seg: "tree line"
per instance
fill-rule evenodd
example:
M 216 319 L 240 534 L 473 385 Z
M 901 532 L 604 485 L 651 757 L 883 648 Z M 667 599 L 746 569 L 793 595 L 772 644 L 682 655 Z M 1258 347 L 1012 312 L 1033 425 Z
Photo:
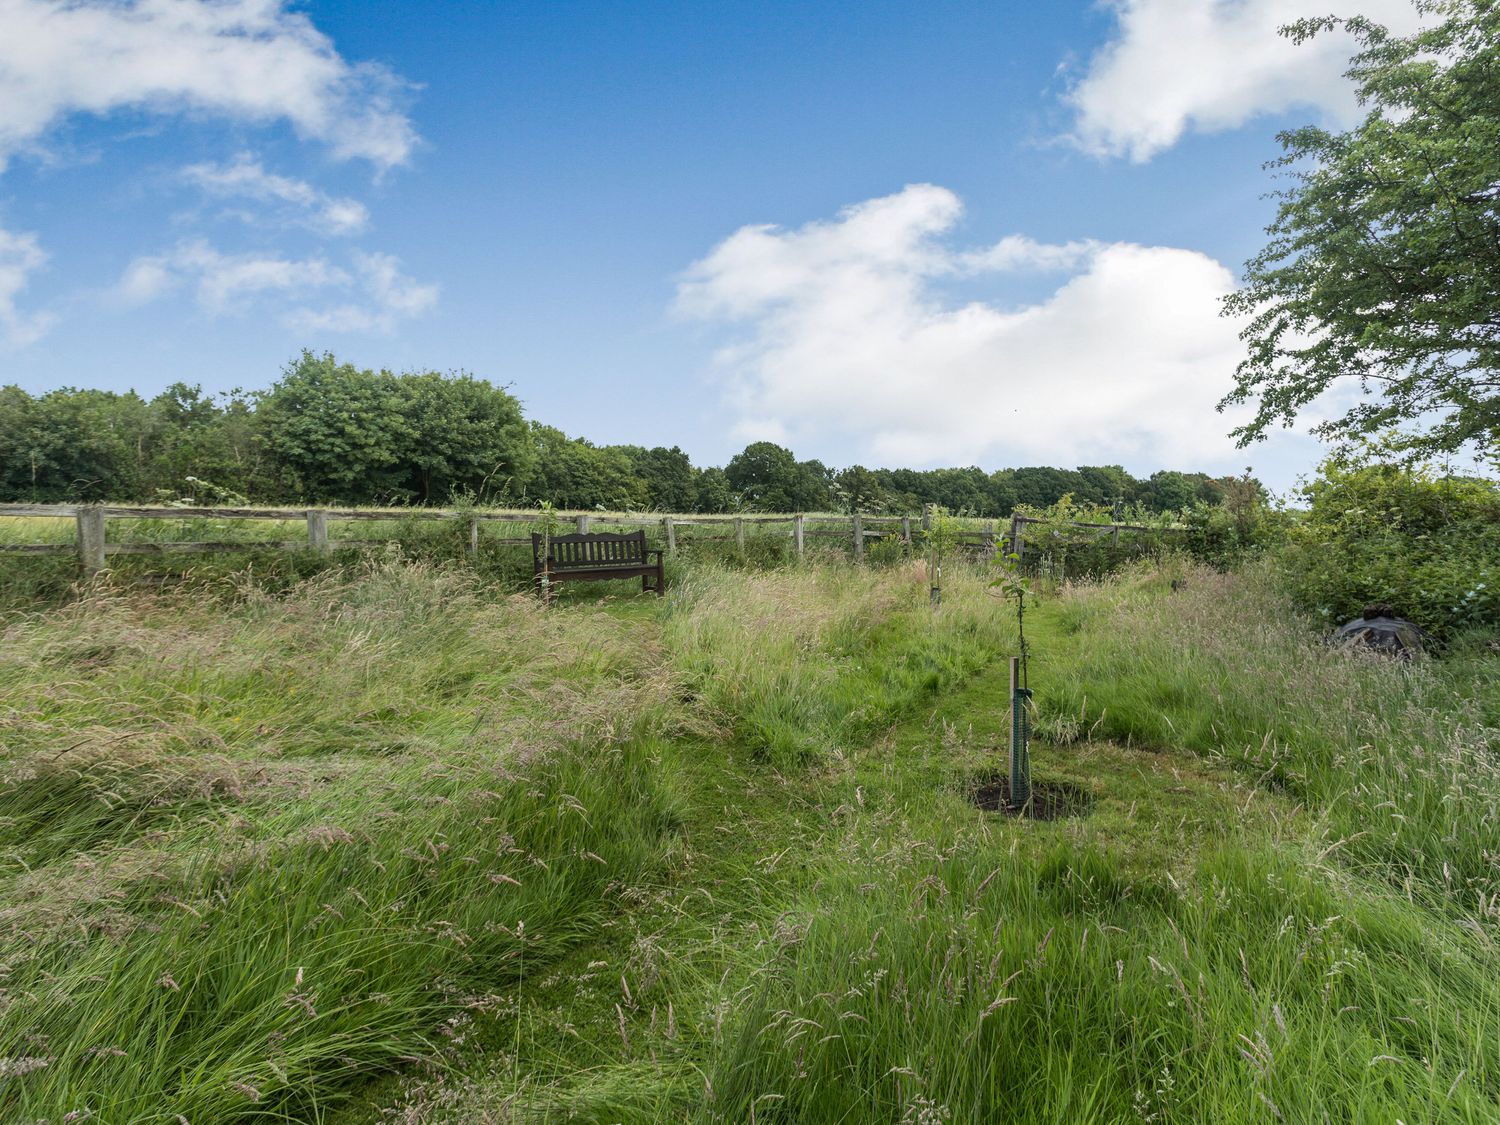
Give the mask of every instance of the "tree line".
M 374 371 L 306 352 L 267 390 L 208 395 L 198 387 L 178 382 L 149 400 L 133 392 L 64 388 L 33 396 L 16 386 L 0 387 L 0 502 L 35 502 L 192 500 L 199 503 L 336 504 L 443 504 L 461 500 L 521 507 L 550 503 L 558 508 L 722 513 L 736 511 L 914 511 L 926 503 L 985 517 L 1005 517 L 1019 505 L 1046 507 L 1068 494 L 1081 502 L 1164 511 L 1220 502 L 1237 481 L 1188 472 L 1162 471 L 1140 480 L 1115 464 L 1064 469 L 1047 467 L 906 469 L 832 468 L 769 442 L 753 442 L 722 467 L 696 467 L 680 448 L 598 445 L 525 417 L 516 396 L 473 375 Z

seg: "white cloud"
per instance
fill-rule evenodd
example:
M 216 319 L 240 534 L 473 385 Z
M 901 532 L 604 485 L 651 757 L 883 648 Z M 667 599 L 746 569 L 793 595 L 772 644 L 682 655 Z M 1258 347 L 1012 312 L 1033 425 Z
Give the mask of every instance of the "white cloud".
M 421 315 L 435 306 L 439 293 L 438 285 L 418 282 L 401 272 L 399 259 L 387 254 L 354 252 L 349 270 L 320 257 L 299 259 L 257 253 L 224 254 L 202 240 L 185 241 L 166 254 L 136 258 L 127 268 L 115 288 L 115 298 L 127 305 L 142 305 L 183 287 L 191 290 L 200 308 L 213 315 L 246 313 L 268 301 L 284 323 L 299 330 L 345 332 L 389 332 L 402 320 Z M 349 299 L 320 307 L 319 302 L 345 294 Z
M 58 121 L 70 113 L 104 114 L 126 108 L 158 112 L 209 112 L 259 124 L 287 119 L 301 135 L 327 143 L 340 158 L 363 158 L 382 168 L 405 162 L 417 139 L 411 123 L 397 106 L 405 85 L 387 69 L 371 63 L 350 64 L 340 56 L 329 39 L 282 0 L 0 0 L 0 162 L 37 140 Z
M 1078 117 L 1072 139 L 1088 152 L 1143 161 L 1177 142 L 1187 131 L 1210 132 L 1237 127 L 1256 115 L 1312 106 L 1341 123 L 1352 122 L 1356 108 L 1351 84 L 1343 77 L 1352 51 L 1352 40 L 1343 33 L 1320 35 L 1298 46 L 1278 33 L 1280 26 L 1328 11 L 1305 0 L 1111 0 L 1117 23 L 1115 36 L 1090 59 L 1086 72 L 1067 96 Z M 1418 14 L 1410 0 L 1361 0 L 1339 14 L 1362 14 L 1403 34 L 1418 27 Z
M 350 284 L 350 275 L 321 258 L 298 259 L 252 254 L 225 255 L 200 239 L 182 243 L 165 255 L 137 258 L 127 268 L 117 288 L 117 295 L 127 303 L 138 304 L 152 301 L 180 285 L 191 285 L 201 308 L 215 314 L 246 311 L 254 299 L 268 295 L 305 293 Z
M 355 254 L 355 261 L 364 295 L 364 301 L 343 304 L 323 310 L 302 309 L 288 319 L 292 325 L 307 331 L 348 332 L 389 332 L 398 320 L 419 315 L 431 309 L 437 302 L 439 291 L 437 284 L 419 283 L 401 273 L 399 260 L 387 253 Z
M 434 284 L 418 283 L 399 272 L 400 261 L 392 255 L 379 253 L 356 255 L 356 259 L 367 290 L 381 307 L 395 314 L 409 316 L 425 312 L 435 304 L 438 296 L 438 287 Z
M 367 208 L 357 200 L 331 196 L 307 182 L 266 171 L 259 161 L 246 154 L 241 154 L 230 164 L 198 163 L 183 169 L 184 178 L 214 197 L 229 199 L 246 199 L 262 203 L 281 206 L 279 210 L 285 219 L 323 234 L 337 236 L 357 233 L 366 226 L 369 217 Z
M 17 306 L 17 298 L 27 287 L 30 274 L 45 264 L 48 255 L 41 250 L 34 233 L 15 234 L 0 227 L 0 339 L 9 346 L 23 347 L 41 338 L 52 326 L 54 319 L 50 313 L 23 313 Z
M 1236 324 L 1219 316 L 1219 300 L 1234 284 L 1229 269 L 1197 251 L 1119 243 L 1042 244 L 1014 235 L 984 250 L 955 250 L 944 242 L 963 209 L 956 195 L 938 186 L 919 185 L 846 209 L 835 219 L 788 231 L 769 226 L 743 227 L 690 268 L 679 289 L 678 309 L 686 315 L 740 326 L 739 335 L 718 353 L 718 366 L 741 418 L 740 436 L 825 446 L 835 437 L 877 462 L 952 464 L 987 458 L 1012 463 L 1242 464 L 1226 432 L 1235 423 L 1215 411 L 1241 354 Z M 1009 308 L 992 303 L 945 304 L 934 283 L 947 277 L 1068 269 L 1071 276 L 1037 300 Z

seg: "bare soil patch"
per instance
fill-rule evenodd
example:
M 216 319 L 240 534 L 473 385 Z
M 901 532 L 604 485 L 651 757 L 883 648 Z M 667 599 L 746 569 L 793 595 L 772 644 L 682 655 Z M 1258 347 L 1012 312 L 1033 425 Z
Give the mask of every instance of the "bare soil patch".
M 1045 821 L 1088 815 L 1093 802 L 1092 795 L 1083 787 L 1067 782 L 1032 779 L 1030 799 L 1022 807 L 1010 804 L 1009 780 L 1007 773 L 988 774 L 977 779 L 970 791 L 971 799 L 980 809 L 1022 819 Z

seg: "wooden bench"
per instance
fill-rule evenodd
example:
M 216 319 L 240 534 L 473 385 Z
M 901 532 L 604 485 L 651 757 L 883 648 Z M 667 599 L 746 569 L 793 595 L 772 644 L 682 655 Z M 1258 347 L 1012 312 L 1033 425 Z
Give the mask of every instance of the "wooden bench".
M 644 530 L 626 534 L 606 533 L 581 533 L 546 536 L 532 533 L 534 576 L 540 592 L 545 594 L 546 585 L 568 581 L 611 580 L 641 576 L 643 591 L 662 595 L 664 583 L 663 551 L 648 548 Z

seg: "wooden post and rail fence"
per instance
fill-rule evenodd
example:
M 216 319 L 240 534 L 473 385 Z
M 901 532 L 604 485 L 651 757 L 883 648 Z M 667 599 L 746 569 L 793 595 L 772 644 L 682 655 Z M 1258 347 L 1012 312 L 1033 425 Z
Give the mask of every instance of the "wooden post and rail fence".
M 373 547 L 390 540 L 379 538 L 330 539 L 330 523 L 350 521 L 465 521 L 469 553 L 477 555 L 482 543 L 499 546 L 530 546 L 530 537 L 482 537 L 481 528 L 486 523 L 539 525 L 549 517 L 539 512 L 428 509 L 390 509 L 175 507 L 97 504 L 0 504 L 0 518 L 72 518 L 77 524 L 73 542 L 31 543 L 0 543 L 0 555 L 76 554 L 83 574 L 90 577 L 105 569 L 112 554 L 154 555 L 265 550 L 307 550 L 326 553 L 338 547 Z M 849 515 L 811 514 L 778 515 L 657 515 L 580 512 L 552 514 L 556 522 L 571 522 L 578 533 L 587 533 L 593 524 L 660 529 L 668 554 L 678 551 L 678 533 L 682 528 L 728 526 L 730 535 L 694 536 L 698 539 L 732 540 L 743 554 L 748 526 L 786 525 L 797 557 L 805 556 L 810 538 L 840 539 L 849 544 L 856 562 L 865 560 L 867 543 L 895 538 L 909 554 L 913 547 L 913 516 L 855 512 Z M 111 541 L 106 532 L 109 521 L 125 519 L 267 520 L 305 524 L 305 537 L 288 540 L 144 541 Z M 960 546 L 992 558 L 1002 546 L 993 520 L 955 534 Z M 1026 556 L 1026 526 L 1049 521 L 1014 513 L 1003 544 L 1008 553 Z M 1117 545 L 1121 530 L 1144 531 L 1163 530 L 1134 524 L 1077 522 L 1071 526 L 1110 534 Z M 931 528 L 932 508 L 925 505 L 918 524 L 923 533 Z

